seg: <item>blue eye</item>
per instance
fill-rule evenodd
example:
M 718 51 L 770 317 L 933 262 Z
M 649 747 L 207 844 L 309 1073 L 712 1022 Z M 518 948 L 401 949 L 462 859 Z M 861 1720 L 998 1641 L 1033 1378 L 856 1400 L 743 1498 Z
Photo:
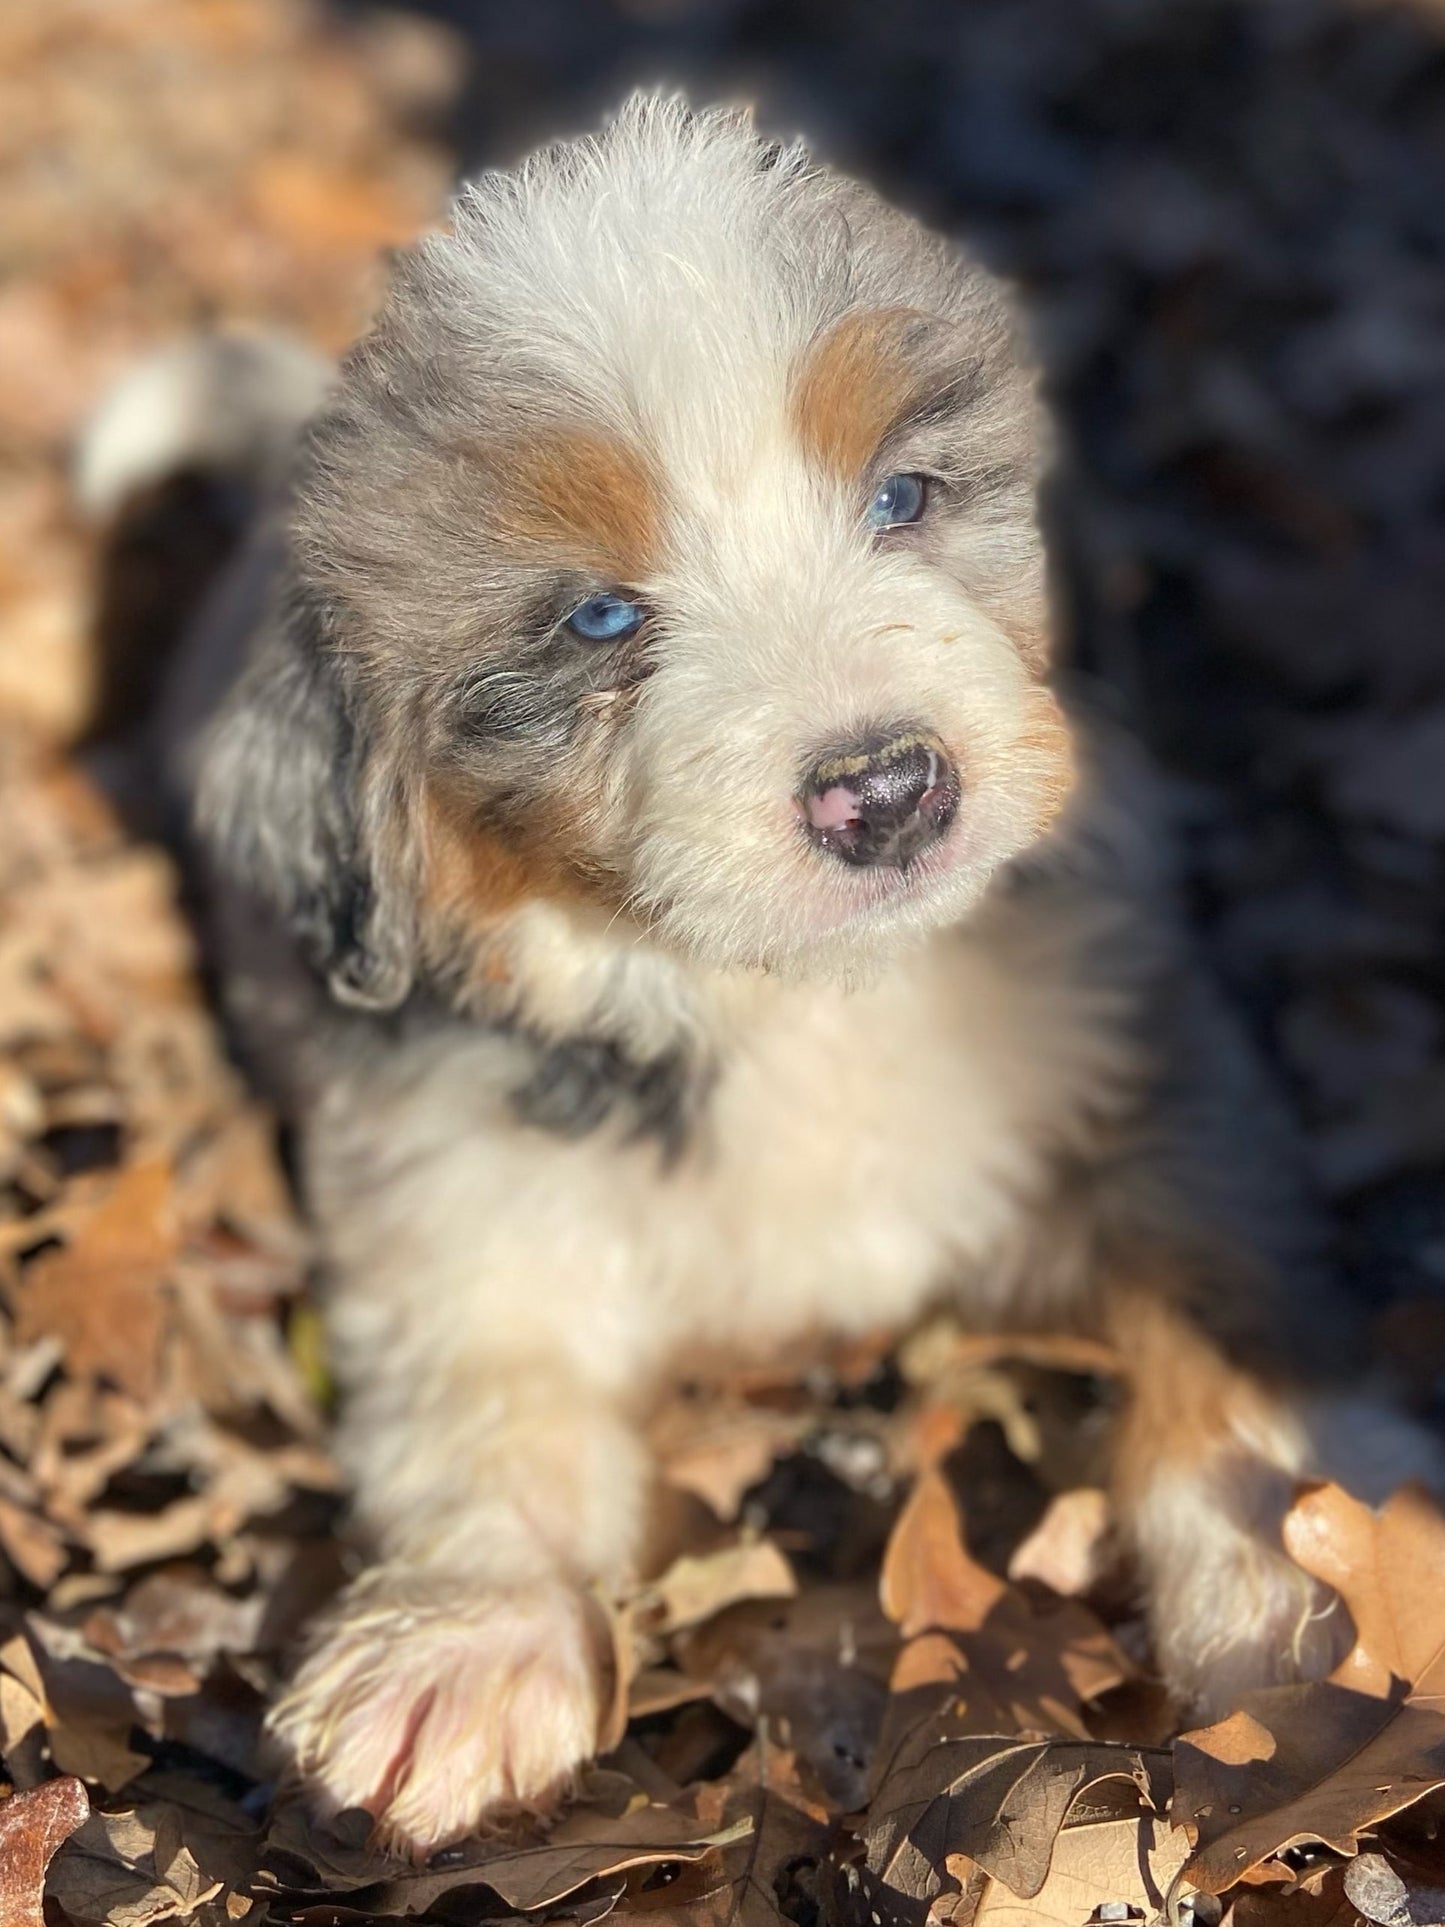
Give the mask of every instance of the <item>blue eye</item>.
M 634 634 L 644 621 L 644 612 L 640 606 L 615 593 L 601 592 L 590 597 L 575 608 L 565 619 L 565 625 L 581 638 L 595 642 L 612 642 L 624 639 Z
M 917 522 L 923 513 L 927 494 L 925 478 L 913 473 L 898 473 L 885 479 L 872 501 L 865 518 L 868 528 L 880 530 Z

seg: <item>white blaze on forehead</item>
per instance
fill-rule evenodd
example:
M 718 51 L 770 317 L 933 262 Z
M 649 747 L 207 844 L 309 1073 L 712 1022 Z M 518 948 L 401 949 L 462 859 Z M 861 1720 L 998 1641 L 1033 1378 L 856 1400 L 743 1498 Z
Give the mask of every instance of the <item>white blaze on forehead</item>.
M 543 427 L 551 409 L 568 429 L 629 441 L 653 467 L 689 557 L 706 524 L 749 515 L 767 539 L 805 543 L 851 538 L 865 471 L 899 409 L 918 389 L 906 337 L 958 299 L 960 269 L 922 236 L 795 149 L 767 150 L 744 115 L 719 112 L 693 114 L 678 100 L 639 96 L 599 135 L 538 155 L 511 174 L 489 176 L 462 196 L 454 237 L 429 244 L 424 261 L 479 342 L 533 390 Z
M 664 465 L 685 468 L 705 453 L 725 470 L 746 454 L 754 423 L 781 411 L 791 364 L 836 296 L 819 227 L 827 225 L 833 187 L 798 148 L 781 152 L 765 167 L 763 145 L 742 115 L 692 114 L 676 100 L 640 98 L 600 135 L 536 157 L 511 174 L 490 176 L 462 195 L 454 239 L 430 244 L 429 264 L 467 302 L 488 345 L 539 369 L 550 389 L 596 417 L 600 427 L 644 435 Z M 841 231 L 836 272 L 848 272 Z

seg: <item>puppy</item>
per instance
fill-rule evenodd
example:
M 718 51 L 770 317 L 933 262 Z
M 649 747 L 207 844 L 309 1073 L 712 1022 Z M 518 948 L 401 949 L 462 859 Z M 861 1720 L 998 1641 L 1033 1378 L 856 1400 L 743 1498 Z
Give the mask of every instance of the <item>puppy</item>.
M 326 1247 L 344 1457 L 376 1559 L 320 1627 L 271 1729 L 324 1806 L 368 1808 L 385 1843 L 420 1854 L 511 1812 L 545 1810 L 596 1746 L 602 1672 L 593 1599 L 635 1575 L 654 1503 L 641 1422 L 683 1355 L 738 1342 L 775 1356 L 806 1333 L 901 1326 L 941 1301 L 980 1321 L 1066 1325 L 1112 1339 L 1131 1374 L 1110 1473 L 1169 1684 L 1191 1706 L 1218 1711 L 1242 1688 L 1328 1667 L 1347 1628 L 1279 1549 L 1278 1520 L 1299 1475 L 1328 1468 L 1371 1495 L 1435 1460 L 1405 1419 L 1338 1386 L 1359 1359 L 1265 1091 L 1178 939 L 1137 780 L 1065 720 L 1049 683 L 1050 627 L 1035 498 L 1042 456 L 1038 400 L 1002 291 L 978 265 L 859 186 L 757 137 L 745 117 L 641 96 L 601 132 L 468 187 L 449 227 L 402 260 L 388 304 L 310 427 L 275 558 L 269 615 L 204 753 L 198 813 L 220 874 L 237 1008 L 293 1086 L 307 1199 Z

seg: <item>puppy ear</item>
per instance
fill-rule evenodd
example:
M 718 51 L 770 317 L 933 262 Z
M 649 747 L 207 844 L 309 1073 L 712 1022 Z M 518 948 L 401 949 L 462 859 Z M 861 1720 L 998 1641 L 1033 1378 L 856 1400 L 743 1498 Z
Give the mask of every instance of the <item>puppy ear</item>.
M 197 824 L 226 874 L 277 908 L 339 1003 L 378 1011 L 397 1007 L 410 989 L 414 973 L 415 915 L 403 883 L 405 802 L 388 784 L 355 716 L 336 661 L 325 648 L 318 619 L 296 604 L 279 612 L 218 718 L 203 752 L 197 795 Z

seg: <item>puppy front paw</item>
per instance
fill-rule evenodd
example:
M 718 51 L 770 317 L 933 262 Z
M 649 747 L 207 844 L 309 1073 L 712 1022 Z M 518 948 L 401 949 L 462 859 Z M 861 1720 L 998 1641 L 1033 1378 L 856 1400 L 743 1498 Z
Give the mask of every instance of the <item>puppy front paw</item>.
M 1169 1568 L 1156 1567 L 1151 1580 L 1151 1613 L 1156 1651 L 1165 1680 L 1182 1707 L 1200 1720 L 1215 1720 L 1237 1708 L 1243 1695 L 1256 1688 L 1326 1677 L 1350 1648 L 1352 1633 L 1349 1617 L 1335 1593 L 1296 1566 L 1280 1548 L 1229 1519 L 1205 1513 L 1197 1519 L 1197 1536 L 1191 1553 L 1180 1547 L 1177 1562 Z
M 350 1591 L 268 1720 L 269 1733 L 324 1813 L 360 1807 L 373 1815 L 375 1841 L 389 1851 L 421 1860 L 433 1850 L 512 1817 L 546 1812 L 567 1792 L 578 1769 L 595 1751 L 602 1700 L 602 1640 L 597 1607 L 585 1594 L 559 1581 L 505 1590 L 402 1578 L 382 1571 L 366 1576 Z

